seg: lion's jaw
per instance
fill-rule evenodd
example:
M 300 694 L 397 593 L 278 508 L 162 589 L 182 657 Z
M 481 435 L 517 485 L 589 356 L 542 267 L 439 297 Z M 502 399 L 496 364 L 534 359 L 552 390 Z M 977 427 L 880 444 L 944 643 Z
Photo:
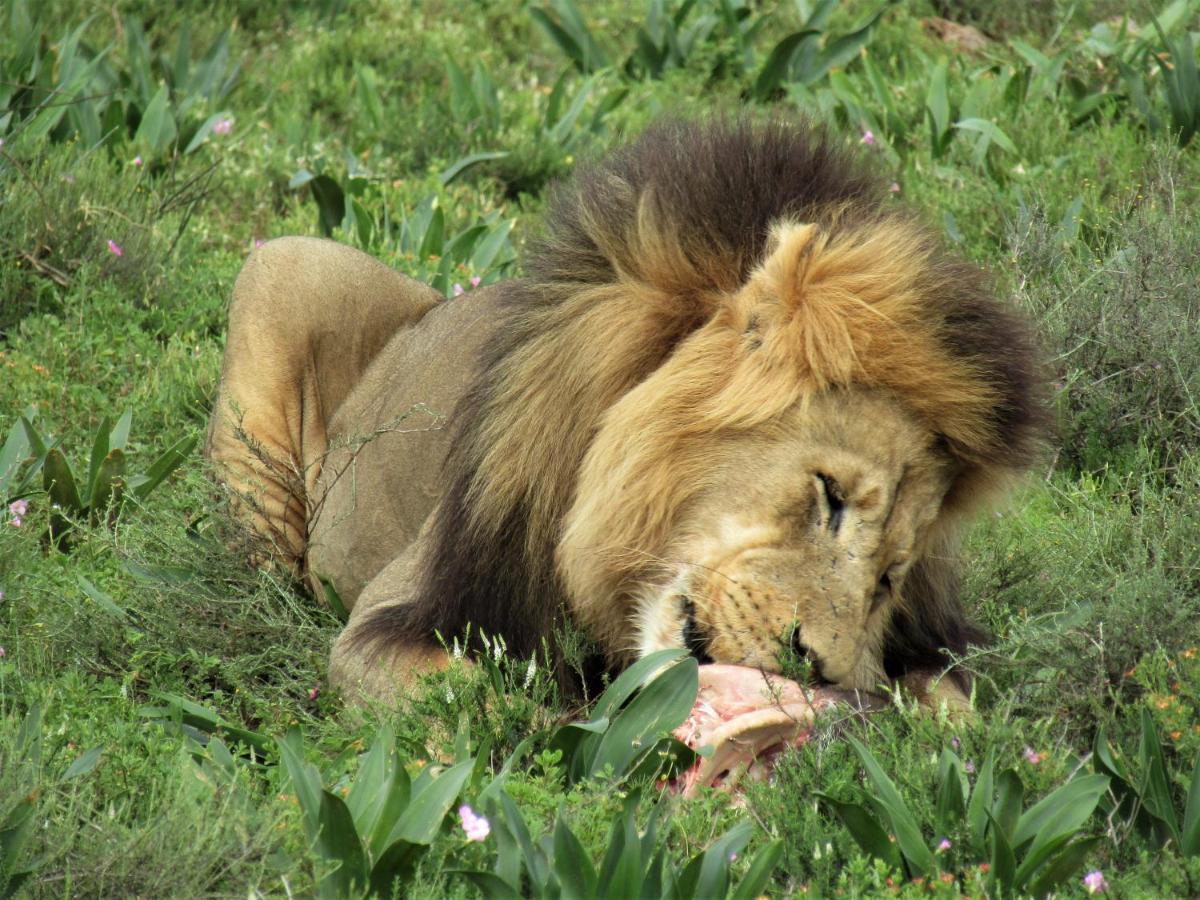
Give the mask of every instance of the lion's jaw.
M 951 477 L 950 466 L 936 448 L 934 438 L 886 396 L 854 391 L 820 395 L 767 426 L 711 439 L 705 447 L 703 463 L 682 459 L 680 471 L 698 478 L 658 546 L 644 548 L 642 561 L 604 596 L 572 603 L 585 627 L 599 615 L 606 621 L 593 633 L 611 648 L 614 639 L 624 642 L 615 656 L 628 658 L 670 647 L 686 647 L 701 659 L 778 671 L 786 644 L 808 656 L 818 677 L 846 688 L 872 689 L 883 679 L 882 648 L 890 616 L 901 599 L 905 574 L 927 547 Z M 624 610 L 623 636 L 605 633 L 612 621 L 614 604 Z

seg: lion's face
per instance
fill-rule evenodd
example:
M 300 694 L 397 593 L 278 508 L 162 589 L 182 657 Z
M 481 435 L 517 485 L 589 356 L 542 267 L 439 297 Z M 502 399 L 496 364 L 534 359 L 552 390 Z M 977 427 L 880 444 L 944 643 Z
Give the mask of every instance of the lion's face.
M 931 435 L 887 397 L 869 393 L 837 392 L 821 395 L 766 424 L 704 441 L 703 458 L 682 466 L 680 475 L 698 482 L 688 501 L 680 507 L 653 562 L 639 568 L 636 585 L 625 581 L 626 639 L 637 656 L 670 647 L 685 647 L 702 659 L 779 671 L 782 650 L 787 643 L 810 659 L 817 677 L 842 686 L 871 689 L 882 679 L 881 649 L 888 618 L 902 595 L 906 573 L 927 547 L 953 468 Z

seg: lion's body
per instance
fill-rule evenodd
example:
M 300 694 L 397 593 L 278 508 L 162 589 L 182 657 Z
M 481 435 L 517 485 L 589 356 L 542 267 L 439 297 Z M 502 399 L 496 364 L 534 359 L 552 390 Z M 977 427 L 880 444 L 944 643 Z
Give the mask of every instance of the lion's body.
M 352 614 L 334 649 L 330 675 L 344 687 L 380 696 L 445 659 L 436 642 L 473 630 L 503 635 L 514 653 L 533 653 L 565 615 L 584 628 L 615 666 L 662 646 L 686 645 L 703 658 L 774 669 L 780 642 L 791 639 L 833 683 L 858 688 L 944 665 L 943 651 L 961 652 L 975 635 L 958 606 L 952 558 L 960 521 L 987 494 L 1028 463 L 1040 421 L 1030 345 L 1020 322 L 992 297 L 977 270 L 953 258 L 823 139 L 791 125 L 663 126 L 578 177 L 551 201 L 546 236 L 527 259 L 528 277 L 446 300 L 356 252 L 327 242 L 285 238 L 255 251 L 235 289 L 227 357 L 208 450 L 251 523 L 297 569 L 332 582 Z

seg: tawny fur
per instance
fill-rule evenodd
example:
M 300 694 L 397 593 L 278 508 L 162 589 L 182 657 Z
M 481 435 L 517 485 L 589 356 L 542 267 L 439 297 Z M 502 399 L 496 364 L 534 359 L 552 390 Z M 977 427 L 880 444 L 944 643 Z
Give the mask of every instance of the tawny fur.
M 632 645 L 633 611 L 621 604 L 638 594 L 645 559 L 672 547 L 698 489 L 709 481 L 720 441 L 770 439 L 786 419 L 802 435 L 806 409 L 818 399 L 846 396 L 846 411 L 891 403 L 896 428 L 912 428 L 901 470 L 927 464 L 946 474 L 905 567 L 904 595 L 870 621 L 873 671 L 892 677 L 942 664 L 941 649 L 960 652 L 979 634 L 963 618 L 952 570 L 957 522 L 1031 462 L 1043 418 L 1032 344 L 1022 320 L 994 297 L 982 272 L 951 255 L 830 139 L 800 124 L 743 122 L 657 125 L 635 143 L 578 172 L 550 200 L 545 233 L 526 259 L 527 278 L 433 307 L 415 285 L 404 284 L 398 306 L 371 305 L 370 323 L 392 314 L 394 332 L 376 356 L 338 378 L 356 380 L 339 409 L 322 409 L 329 444 L 437 395 L 432 412 L 449 417 L 446 431 L 425 440 L 342 454 L 336 467 L 284 441 L 279 452 L 306 476 L 302 508 L 324 507 L 306 529 L 323 537 L 308 547 L 308 567 L 347 585 L 353 617 L 333 656 L 343 681 L 377 679 L 379 666 L 404 668 L 403 657 L 428 663 L 438 633 L 449 640 L 471 627 L 505 635 L 513 653 L 533 653 L 561 621 L 585 609 L 610 608 L 609 621 L 588 629 L 610 661 L 621 661 Z M 235 401 L 254 364 L 227 362 L 221 398 Z M 247 467 L 229 447 L 230 429 L 213 424 L 226 472 Z M 333 351 L 303 370 L 319 386 L 323 367 L 343 366 Z M 374 523 L 370 534 L 346 518 L 350 498 Z M 390 497 L 403 506 L 391 545 L 386 528 Z M 378 486 L 366 497 L 347 488 L 350 472 Z M 864 478 L 887 463 L 855 458 Z M 312 482 L 311 466 L 339 473 Z M 580 548 L 607 548 L 585 562 Z M 345 329 L 353 316 L 329 310 Z M 447 453 L 440 476 L 426 473 Z M 299 393 L 320 391 L 301 378 Z M 357 563 L 358 541 L 371 546 Z

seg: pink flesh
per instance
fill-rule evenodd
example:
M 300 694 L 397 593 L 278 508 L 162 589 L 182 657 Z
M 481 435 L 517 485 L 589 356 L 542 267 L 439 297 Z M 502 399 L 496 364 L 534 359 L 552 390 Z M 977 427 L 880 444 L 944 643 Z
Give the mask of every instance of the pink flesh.
M 796 682 L 752 668 L 713 664 L 699 667 L 699 694 L 690 716 L 673 734 L 692 749 L 712 747 L 711 755 L 700 758 L 692 768 L 677 779 L 675 788 L 690 797 L 701 787 L 719 784 L 730 785 L 742 776 L 760 780 L 769 774 L 771 760 L 786 746 L 801 746 L 809 737 L 816 714 L 840 703 L 861 710 L 870 703 L 857 693 L 831 688 L 804 688 Z

